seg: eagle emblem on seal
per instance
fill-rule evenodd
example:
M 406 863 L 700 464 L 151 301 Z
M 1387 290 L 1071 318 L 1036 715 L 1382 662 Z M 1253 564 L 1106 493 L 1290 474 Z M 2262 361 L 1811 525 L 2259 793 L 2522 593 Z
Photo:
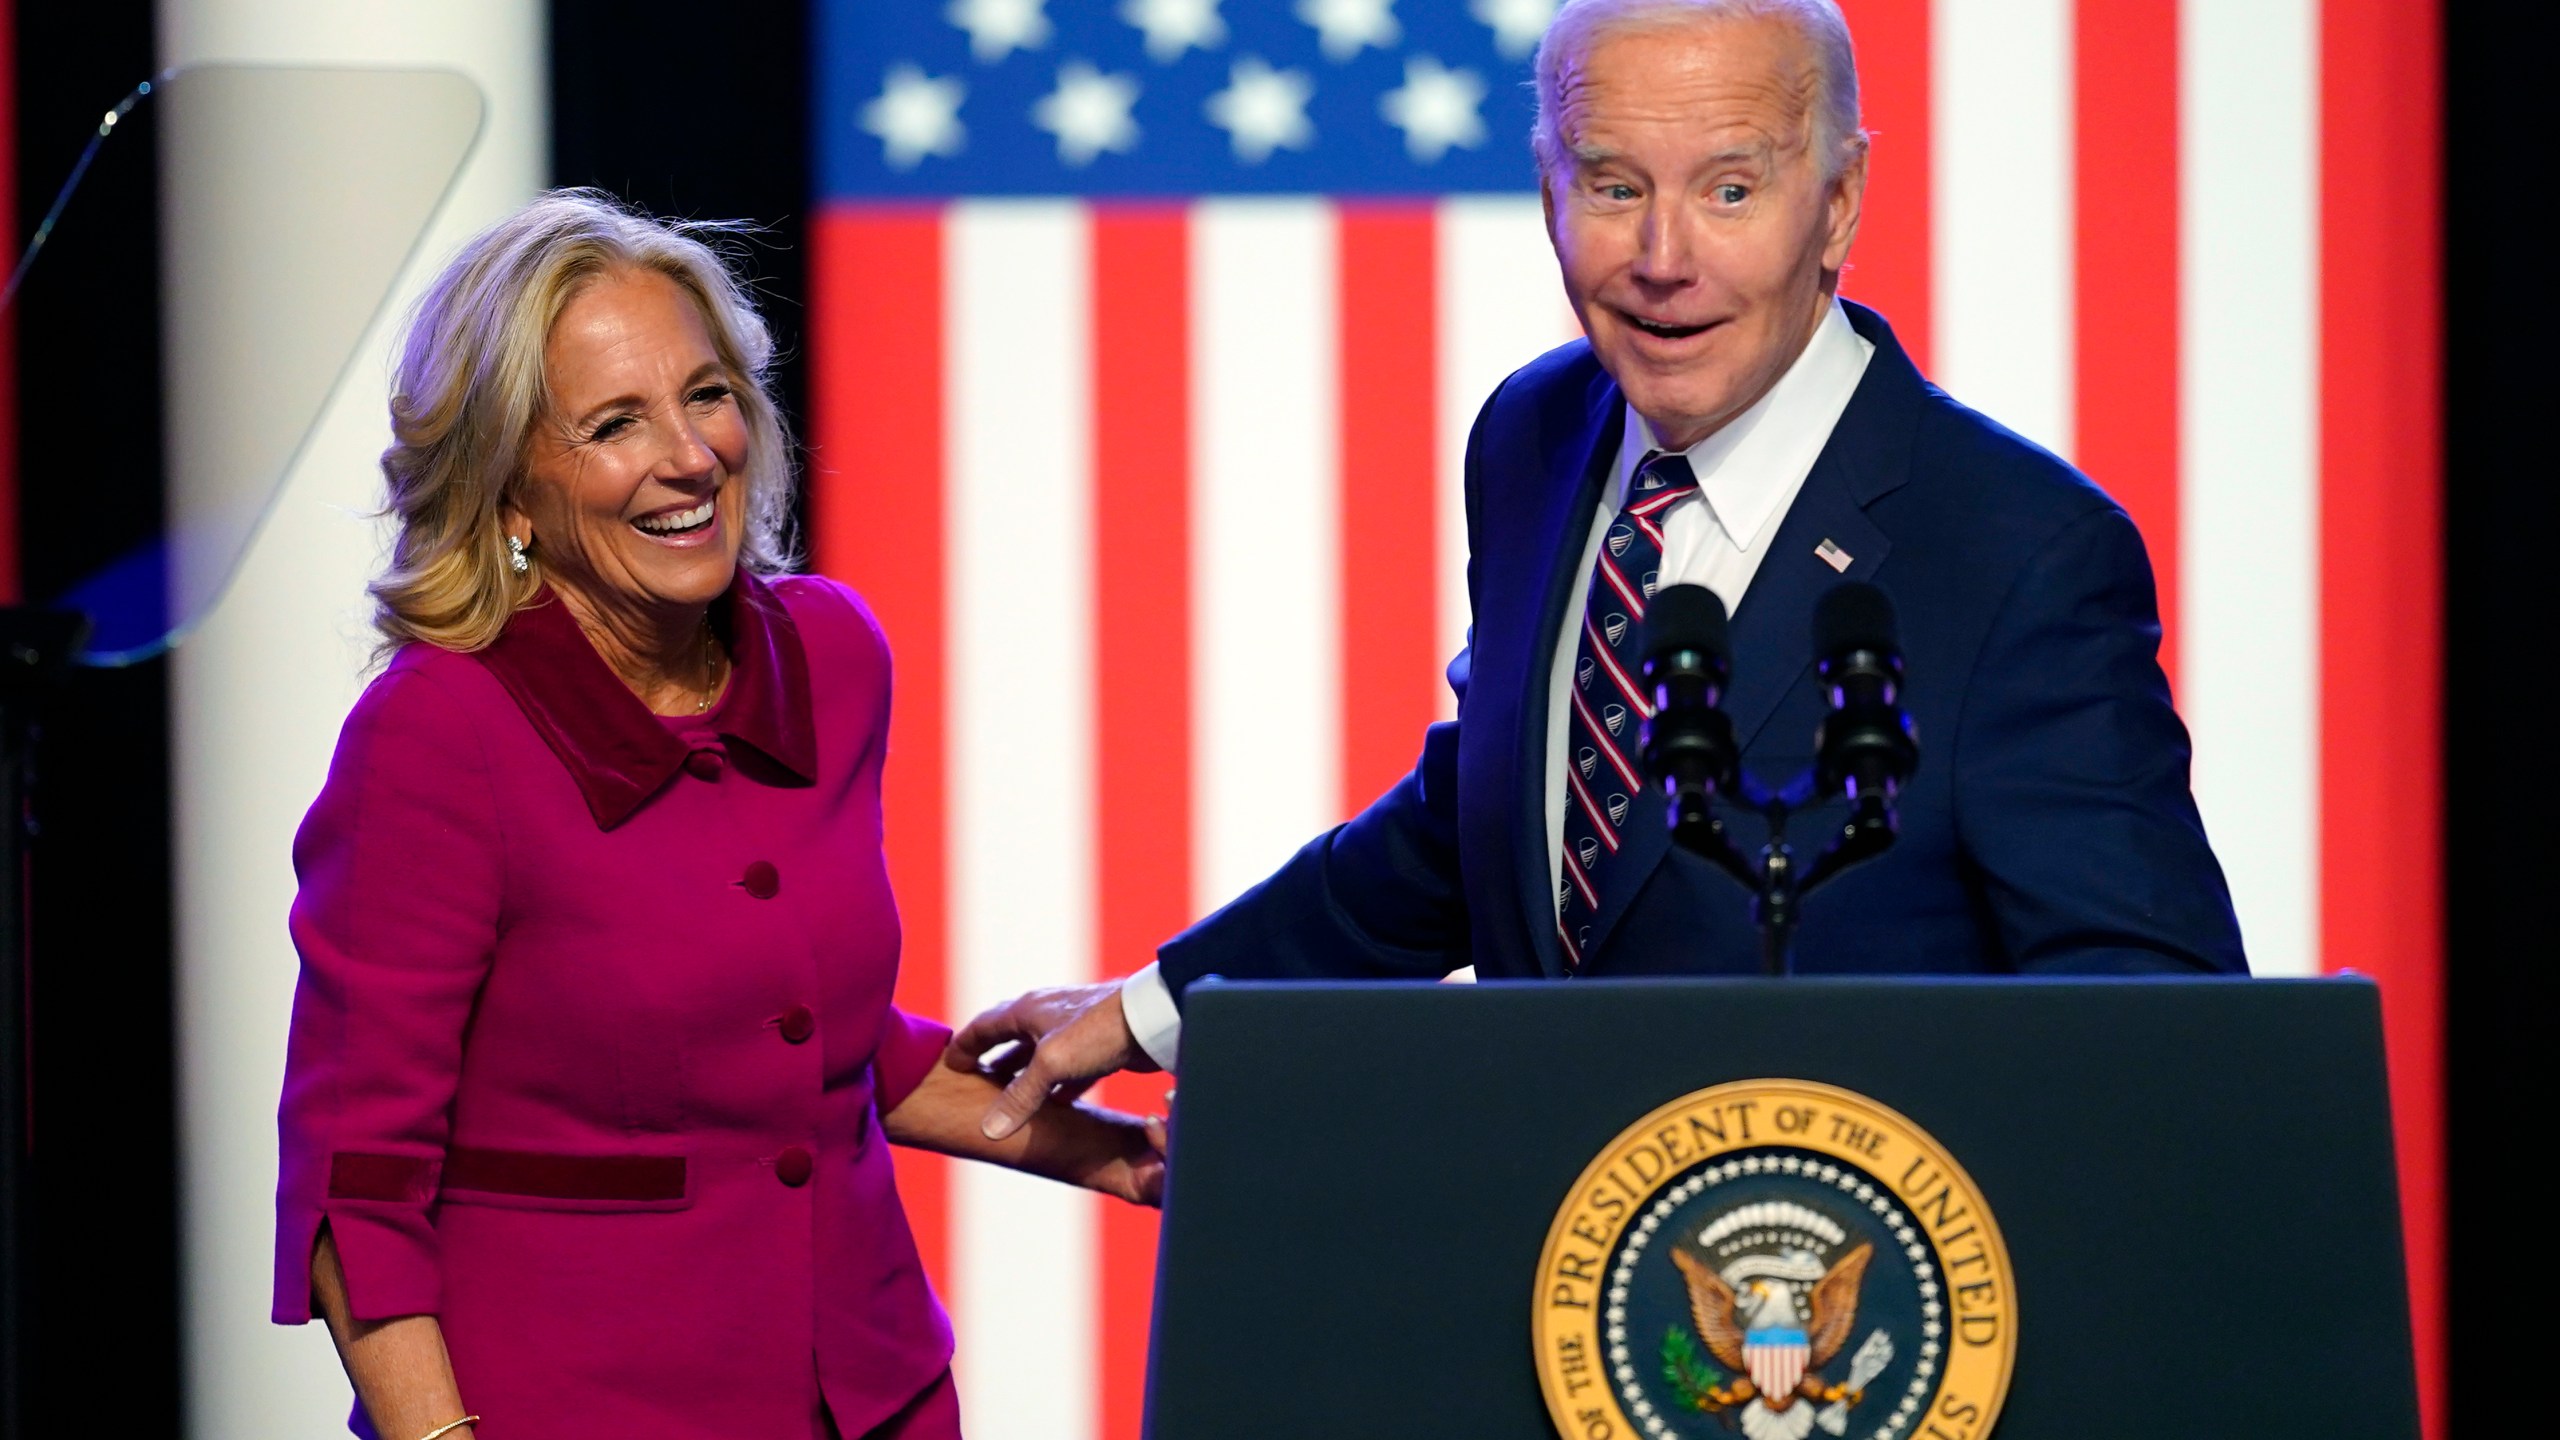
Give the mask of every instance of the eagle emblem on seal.
M 1988 1201 L 1955 1159 L 1914 1122 L 1868 1097 L 1819 1082 L 1779 1078 L 1724 1081 L 1670 1100 L 1628 1126 L 1590 1161 L 1560 1204 L 1536 1273 L 1530 1337 L 1550 1421 L 1559 1440 L 1936 1440 L 1995 1434 L 2016 1354 L 2015 1280 Z
M 1689 1314 L 1705 1357 L 1676 1332 L 1665 1341 L 1665 1375 L 1686 1405 L 1735 1425 L 1751 1440 L 1804 1440 L 1816 1426 L 1833 1435 L 1845 1434 L 1848 1412 L 1864 1400 L 1863 1387 L 1891 1361 L 1891 1342 L 1878 1330 L 1853 1360 L 1844 1380 L 1826 1380 L 1823 1371 L 1841 1355 L 1856 1327 L 1861 1286 L 1875 1249 L 1860 1242 L 1826 1266 L 1811 1250 L 1783 1244 L 1773 1250 L 1754 1246 L 1720 1269 L 1697 1253 L 1675 1248 L 1670 1256 L 1686 1284 Z M 1783 1234 L 1792 1216 L 1735 1216 L 1731 1219 L 1766 1224 Z M 1699 1237 L 1711 1245 L 1726 1226 L 1715 1226 Z M 1793 1211 L 1797 1206 L 1753 1208 Z

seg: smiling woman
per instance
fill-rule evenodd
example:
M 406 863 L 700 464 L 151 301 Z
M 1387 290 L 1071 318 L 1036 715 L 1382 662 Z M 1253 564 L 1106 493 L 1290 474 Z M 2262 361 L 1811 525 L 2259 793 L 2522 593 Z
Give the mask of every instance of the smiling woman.
M 400 534 L 375 593 L 387 664 L 348 718 L 327 783 L 298 835 L 292 933 L 302 960 L 282 1107 L 274 1319 L 326 1318 L 358 1397 L 357 1431 L 386 1437 L 792 1436 L 957 1440 L 950 1329 L 922 1273 L 883 1141 L 977 1158 L 1152 1204 L 1162 1183 L 1161 1126 L 1097 1109 L 1050 1107 L 1036 1125 L 992 1141 L 977 1121 L 1000 1092 L 984 1074 L 940 1065 L 948 1030 L 891 1006 L 901 938 L 879 845 L 890 659 L 878 625 L 851 590 L 787 574 L 788 444 L 767 386 L 768 332 L 696 227 L 659 224 L 590 191 L 544 197 L 467 245 L 420 302 L 394 380 L 395 443 L 382 459 Z
M 766 575 L 788 568 L 791 483 L 787 434 L 765 383 L 773 348 L 768 330 L 705 240 L 729 233 L 723 225 L 661 224 L 622 211 L 599 191 L 562 191 L 535 202 L 473 241 L 422 301 L 401 357 L 391 409 L 396 442 L 382 459 L 399 533 L 391 565 L 372 587 L 388 649 L 415 639 L 466 652 L 485 648 L 546 579 L 567 595 L 585 623 L 611 615 L 627 626 L 655 593 L 636 570 L 592 550 L 571 512 L 600 503 L 615 507 L 614 529 L 651 506 L 683 508 L 672 484 L 645 501 L 640 493 L 671 438 L 696 450 L 673 458 L 669 475 L 685 474 L 730 498 L 717 567 L 702 562 L 664 600 L 701 607 L 726 588 L 733 565 Z M 557 563 L 512 565 L 518 551 Z M 712 453 L 704 437 L 717 434 L 728 448 Z
M 718 649 L 708 625 L 708 605 L 729 588 L 742 545 L 750 430 L 725 363 L 696 304 L 664 274 L 644 271 L 600 276 L 561 311 L 545 350 L 551 391 L 543 422 L 532 432 L 523 478 L 500 504 L 512 569 L 543 559 L 549 583 L 612 668 L 653 711 L 707 710 L 721 681 Z

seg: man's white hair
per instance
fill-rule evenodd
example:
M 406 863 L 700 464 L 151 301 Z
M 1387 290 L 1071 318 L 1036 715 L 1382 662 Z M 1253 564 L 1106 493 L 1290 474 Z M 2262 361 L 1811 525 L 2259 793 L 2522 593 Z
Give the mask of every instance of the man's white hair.
M 1561 131 L 1562 88 L 1566 71 L 1606 40 L 1633 31 L 1662 30 L 1742 20 L 1774 19 L 1793 26 L 1810 43 L 1816 58 L 1819 85 L 1812 118 L 1814 146 L 1829 176 L 1836 176 L 1865 144 L 1854 48 L 1844 16 L 1835 0 L 1565 0 L 1540 42 L 1535 61 L 1536 116 L 1531 139 L 1542 175 L 1563 175 L 1574 158 Z

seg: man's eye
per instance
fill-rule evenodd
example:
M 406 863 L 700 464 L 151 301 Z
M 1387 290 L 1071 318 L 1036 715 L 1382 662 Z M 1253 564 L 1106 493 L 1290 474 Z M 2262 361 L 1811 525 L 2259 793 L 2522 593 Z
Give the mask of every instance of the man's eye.
M 1738 205 L 1744 203 L 1749 197 L 1748 188 L 1740 184 L 1728 183 L 1714 187 L 1712 193 L 1717 202 L 1728 205 Z
M 1627 202 L 1637 198 L 1637 193 L 1633 187 L 1622 184 L 1610 184 L 1602 187 L 1600 192 L 1603 198 L 1617 202 Z

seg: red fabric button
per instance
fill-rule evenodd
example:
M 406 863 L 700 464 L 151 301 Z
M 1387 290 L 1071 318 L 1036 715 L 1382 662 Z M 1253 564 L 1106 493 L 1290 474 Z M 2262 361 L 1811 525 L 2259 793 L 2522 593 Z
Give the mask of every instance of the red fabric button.
M 816 1018 L 812 1009 L 805 1004 L 795 1003 L 780 1015 L 778 1025 L 780 1036 L 789 1043 L 796 1045 L 806 1042 L 815 1032 Z
M 771 899 L 779 892 L 779 874 L 775 866 L 765 861 L 758 861 L 746 866 L 741 883 L 750 895 L 759 899 Z
M 716 782 L 725 768 L 725 757 L 721 752 L 714 750 L 697 750 L 688 755 L 685 764 L 686 770 L 697 779 Z
M 814 1157 L 806 1147 L 795 1145 L 784 1148 L 775 1159 L 775 1175 L 784 1185 L 796 1188 L 805 1185 L 814 1174 Z

